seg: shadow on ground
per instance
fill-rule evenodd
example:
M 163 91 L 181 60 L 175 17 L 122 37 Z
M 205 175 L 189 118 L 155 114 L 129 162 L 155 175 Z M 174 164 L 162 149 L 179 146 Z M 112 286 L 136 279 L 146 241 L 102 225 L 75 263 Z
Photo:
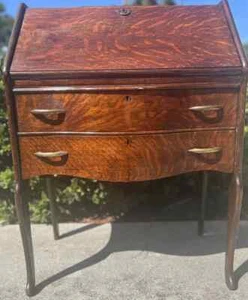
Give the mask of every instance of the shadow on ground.
M 225 229 L 219 231 L 218 222 L 208 222 L 208 227 L 204 237 L 197 236 L 197 226 L 196 222 L 166 222 L 128 223 L 116 222 L 111 224 L 111 234 L 108 242 L 102 250 L 89 258 L 79 262 L 51 276 L 38 284 L 35 292 L 38 293 L 47 286 L 56 281 L 71 274 L 96 264 L 104 260 L 112 253 L 123 251 L 131 251 L 136 250 L 141 251 L 154 252 L 163 254 L 183 256 L 201 256 L 225 252 L 226 246 L 226 234 Z M 91 230 L 101 225 L 93 224 L 88 224 L 68 232 L 62 234 L 60 238 L 68 238 L 73 235 L 82 233 L 86 231 Z M 238 248 L 244 248 L 248 247 L 247 230 L 247 225 L 245 221 L 246 226 L 241 226 L 239 243 Z M 248 260 L 236 269 L 235 273 L 237 282 L 248 270 Z

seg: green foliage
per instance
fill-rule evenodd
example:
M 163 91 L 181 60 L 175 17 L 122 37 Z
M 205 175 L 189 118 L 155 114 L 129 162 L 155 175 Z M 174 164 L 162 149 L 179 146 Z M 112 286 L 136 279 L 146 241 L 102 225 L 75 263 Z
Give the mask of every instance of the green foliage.
M 62 177 L 56 178 L 56 176 L 53 180 L 55 192 L 56 201 L 56 205 L 59 211 L 59 215 L 64 219 L 68 219 L 72 220 L 74 218 L 72 210 L 72 207 L 77 206 L 79 202 L 83 207 L 89 203 L 97 205 L 101 205 L 105 203 L 108 194 L 103 184 L 97 181 L 93 180 L 87 180 L 76 178 L 72 178 Z M 35 223 L 50 223 L 50 216 L 49 201 L 46 191 L 44 178 L 36 178 L 31 181 L 30 185 L 31 189 L 31 197 L 33 200 L 30 205 L 31 215 L 31 221 Z
M 4 51 L 4 47 L 6 47 L 8 40 L 10 36 L 13 23 L 13 18 L 5 13 L 5 8 L 3 4 L 1 2 L 0 4 L 0 57 L 3 55 Z
M 63 180 L 62 182 L 62 186 L 58 186 L 57 189 L 57 201 L 60 201 L 61 203 L 68 204 L 74 204 L 72 203 L 83 201 L 81 200 L 91 201 L 95 204 L 100 204 L 105 202 L 106 201 L 107 193 L 104 188 L 103 184 L 95 180 L 87 180 L 75 178 L 74 178 L 70 180 L 70 185 L 66 186 L 64 186 Z
M 142 6 L 149 5 L 157 5 L 157 1 L 155 0 L 137 0 L 133 2 L 133 5 L 144 5 Z
M 3 91 L 3 83 L 0 77 L 0 222 L 4 221 L 10 223 L 14 222 L 16 218 L 14 210 L 14 176 L 12 166 L 11 152 L 9 138 L 7 122 L 6 110 L 4 102 Z M 0 4 L 0 12 L 3 8 Z M 1 15 L 0 13 L 0 27 L 1 25 Z M 0 43 L 1 46 L 1 40 Z
M 6 190 L 12 192 L 14 191 L 14 176 L 12 168 L 7 167 L 1 172 L 0 173 L 0 188 L 4 190 Z
M 1 199 L 0 206 L 0 224 L 2 223 L 11 224 L 16 222 L 16 218 L 14 204 L 6 200 Z
M 30 203 L 31 221 L 35 223 L 49 223 L 50 218 L 49 204 L 49 200 L 46 193 L 43 191 L 41 191 L 40 196 L 40 198 L 36 201 Z
M 5 7 L 3 3 L 0 3 L 0 13 L 6 12 L 5 11 Z
M 176 2 L 173 0 L 165 0 L 161 2 L 163 3 L 161 4 L 168 5 L 176 5 Z

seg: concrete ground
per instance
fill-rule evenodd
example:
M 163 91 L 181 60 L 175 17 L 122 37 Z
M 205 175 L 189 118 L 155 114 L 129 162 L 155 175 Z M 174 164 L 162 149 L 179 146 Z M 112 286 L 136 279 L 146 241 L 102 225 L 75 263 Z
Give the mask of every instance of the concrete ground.
M 226 242 L 226 223 L 221 221 L 215 222 L 206 222 L 206 234 L 203 238 L 197 237 L 196 222 L 158 222 L 136 223 L 119 223 L 100 225 L 61 224 L 60 228 L 63 238 L 57 241 L 53 240 L 51 226 L 43 225 L 34 225 L 33 230 L 38 290 L 40 292 L 32 299 L 43 300 L 71 300 L 105 300 L 109 299 L 126 300 L 150 300 L 155 299 L 162 300 L 209 300 L 248 299 L 248 222 L 241 222 L 240 237 L 235 262 L 236 272 L 239 279 L 239 290 L 230 292 L 224 284 L 224 254 Z M 25 295 L 24 290 L 26 278 L 23 253 L 18 225 L 0 226 L 0 300 L 18 300 L 29 299 Z

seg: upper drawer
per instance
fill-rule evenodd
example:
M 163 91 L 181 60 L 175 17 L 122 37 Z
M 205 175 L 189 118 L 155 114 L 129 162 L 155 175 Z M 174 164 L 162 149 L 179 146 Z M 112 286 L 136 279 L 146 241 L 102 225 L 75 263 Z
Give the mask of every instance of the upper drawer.
M 235 127 L 236 121 L 237 94 L 233 91 L 220 92 L 214 91 L 202 91 L 165 91 L 147 92 L 146 94 L 134 93 L 118 93 L 120 94 L 106 93 L 97 94 L 91 93 L 52 93 L 16 94 L 16 103 L 18 119 L 18 132 L 63 132 L 67 131 L 74 132 L 123 132 L 169 130 L 197 128 Z

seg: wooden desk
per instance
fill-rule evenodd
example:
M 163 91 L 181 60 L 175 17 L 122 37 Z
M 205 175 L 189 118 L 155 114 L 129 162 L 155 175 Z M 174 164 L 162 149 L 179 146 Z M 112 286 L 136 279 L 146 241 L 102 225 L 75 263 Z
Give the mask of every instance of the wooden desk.
M 25 254 L 27 270 L 27 293 L 32 296 L 35 292 L 35 277 L 33 251 L 27 202 L 23 197 L 24 184 L 30 177 L 56 174 L 82 177 L 115 182 L 128 182 L 150 180 L 195 171 L 204 171 L 202 212 L 198 230 L 202 233 L 207 175 L 206 171 L 211 170 L 232 174 L 229 203 L 228 240 L 226 263 L 226 283 L 231 290 L 237 287 L 233 273 L 234 252 L 242 199 L 242 167 L 245 99 L 247 62 L 226 0 L 217 5 L 198 6 L 110 7 L 86 7 L 66 9 L 31 9 L 21 5 L 11 39 L 4 72 L 16 185 L 16 203 Z M 55 237 L 58 237 L 58 226 L 53 218 Z

